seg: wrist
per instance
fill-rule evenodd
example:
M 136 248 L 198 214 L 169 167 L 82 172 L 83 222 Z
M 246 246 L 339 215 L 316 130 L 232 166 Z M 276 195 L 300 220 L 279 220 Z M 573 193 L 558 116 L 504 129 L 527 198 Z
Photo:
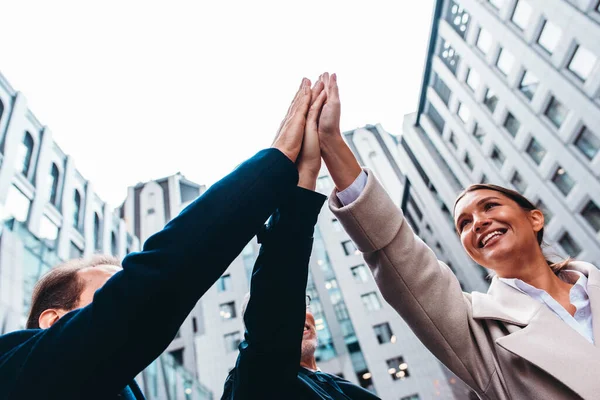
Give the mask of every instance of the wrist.
M 315 191 L 316 189 L 316 182 L 318 174 L 314 174 L 310 173 L 311 174 L 300 173 L 299 177 L 298 186 L 308 190 Z

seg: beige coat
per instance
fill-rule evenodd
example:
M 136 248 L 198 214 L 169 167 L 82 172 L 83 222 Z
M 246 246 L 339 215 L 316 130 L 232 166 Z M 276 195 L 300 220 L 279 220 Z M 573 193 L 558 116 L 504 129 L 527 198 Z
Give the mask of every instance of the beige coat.
M 600 271 L 592 265 L 584 262 L 572 262 L 569 267 L 588 275 L 588 290 L 593 316 L 595 345 L 589 342 L 557 316 L 545 305 L 494 278 L 487 293 L 463 293 L 457 279 L 445 264 L 437 260 L 435 254 L 412 231 L 400 211 L 371 173 L 364 191 L 356 201 L 346 207 L 342 206 L 335 195 L 330 196 L 330 207 L 364 256 L 386 301 L 399 313 L 429 350 L 444 364 L 479 394 L 482 399 L 547 400 L 577 399 L 600 400 Z

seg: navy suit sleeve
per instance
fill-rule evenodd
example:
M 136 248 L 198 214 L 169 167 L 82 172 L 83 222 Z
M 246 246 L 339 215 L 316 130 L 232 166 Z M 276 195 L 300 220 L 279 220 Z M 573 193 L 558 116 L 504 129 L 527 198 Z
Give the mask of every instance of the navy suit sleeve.
M 326 197 L 317 193 L 297 187 L 292 197 L 275 212 L 265 230 L 259 234 L 260 252 L 255 264 L 251 281 L 250 299 L 244 317 L 246 328 L 245 339 L 240 345 L 240 353 L 232 376 L 228 379 L 226 397 L 237 400 L 246 399 L 269 398 L 285 389 L 289 390 L 296 380 L 300 364 L 302 336 L 306 313 L 305 298 L 310 256 L 312 250 L 314 226 Z M 268 371 L 269 382 L 264 381 L 265 371 Z
M 49 398 L 73 398 L 75 394 L 93 390 L 94 395 L 115 395 L 165 349 L 173 338 L 181 324 L 199 299 L 214 283 L 279 205 L 287 199 L 296 187 L 298 174 L 294 164 L 278 150 L 268 149 L 260 152 L 213 186 L 184 210 L 161 231 L 149 238 L 140 252 L 129 255 L 123 260 L 123 269 L 108 281 L 95 295 L 91 305 L 68 314 L 50 328 L 42 331 L 25 344 L 27 352 L 18 375 L 17 392 L 21 397 L 40 389 Z

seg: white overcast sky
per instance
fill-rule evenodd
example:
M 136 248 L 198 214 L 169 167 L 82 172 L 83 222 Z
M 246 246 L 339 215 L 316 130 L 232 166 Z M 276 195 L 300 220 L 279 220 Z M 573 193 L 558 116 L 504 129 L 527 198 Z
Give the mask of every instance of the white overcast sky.
M 202 184 L 212 184 L 246 158 L 269 145 L 303 76 L 314 80 L 323 71 L 337 72 L 342 102 L 342 131 L 379 122 L 390 133 L 400 134 L 403 115 L 415 111 L 417 107 L 434 0 L 416 0 L 188 1 L 132 1 L 0 0 L 0 71 L 15 89 L 25 94 L 30 108 L 42 124 L 50 128 L 58 145 L 75 159 L 75 165 L 103 199 L 116 207 L 124 198 L 128 186 L 181 171 L 187 178 Z

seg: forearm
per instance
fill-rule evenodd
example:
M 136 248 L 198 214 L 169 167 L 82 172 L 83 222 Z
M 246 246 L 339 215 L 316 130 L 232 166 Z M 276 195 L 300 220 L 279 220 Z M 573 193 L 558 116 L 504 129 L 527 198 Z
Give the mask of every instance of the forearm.
M 338 191 L 342 191 L 352 184 L 361 172 L 361 168 L 356 158 L 339 133 L 328 138 L 321 140 L 321 153 L 324 161 Z

